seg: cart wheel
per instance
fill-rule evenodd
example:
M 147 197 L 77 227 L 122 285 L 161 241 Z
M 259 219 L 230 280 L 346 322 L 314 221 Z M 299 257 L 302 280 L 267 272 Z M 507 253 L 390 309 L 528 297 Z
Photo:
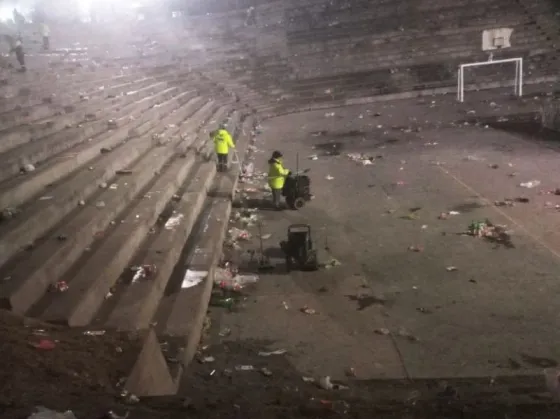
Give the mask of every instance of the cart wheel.
M 293 203 L 293 209 L 297 209 L 296 210 L 303 208 L 305 204 L 305 200 L 302 198 L 296 198 L 294 202 Z
M 319 269 L 317 254 L 318 253 L 314 250 L 310 250 L 308 254 L 306 256 L 308 257 L 305 259 L 305 263 L 304 266 L 306 271 L 315 271 Z

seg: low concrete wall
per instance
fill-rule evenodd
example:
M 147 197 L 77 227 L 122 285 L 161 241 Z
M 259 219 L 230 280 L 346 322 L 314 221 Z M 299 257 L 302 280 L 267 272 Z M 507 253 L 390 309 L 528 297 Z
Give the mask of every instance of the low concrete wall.
M 543 127 L 551 130 L 560 131 L 560 103 L 549 103 L 545 104 L 541 110 L 541 124 Z
M 150 329 L 145 338 L 142 349 L 134 366 L 131 373 L 126 382 L 125 389 L 129 392 L 137 396 L 153 396 L 174 395 L 177 391 L 177 383 L 172 376 L 162 352 L 158 339 L 154 330 Z

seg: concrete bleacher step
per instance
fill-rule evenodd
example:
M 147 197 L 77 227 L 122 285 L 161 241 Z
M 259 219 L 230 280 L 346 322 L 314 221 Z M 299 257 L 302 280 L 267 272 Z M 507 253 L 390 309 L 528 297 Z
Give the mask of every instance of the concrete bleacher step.
M 38 141 L 47 136 L 56 134 L 60 132 L 98 119 L 112 110 L 117 110 L 128 102 L 159 93 L 166 88 L 166 83 L 144 78 L 137 83 L 128 83 L 124 85 L 118 85 L 108 89 L 109 93 L 101 97 L 83 101 L 79 104 L 64 106 L 61 111 L 56 110 L 56 104 L 53 114 L 48 117 L 26 123 L 17 122 L 10 128 L 0 131 L 0 135 L 3 140 L 0 146 L 0 153 L 33 141 Z
M 80 73 L 70 77 L 39 78 L 35 77 L 30 77 L 28 81 L 22 80 L 16 76 L 12 79 L 5 80 L 0 87 L 0 112 L 6 112 L 11 110 L 18 106 L 30 106 L 34 104 L 40 104 L 45 97 L 55 97 L 64 96 L 73 91 L 82 93 L 86 91 L 94 92 L 95 91 L 103 92 L 107 86 L 126 84 L 141 80 L 151 78 L 144 74 L 135 72 L 115 76 L 113 71 L 105 73 L 104 72 Z
M 54 157 L 44 162 L 35 171 L 8 180 L 0 183 L 0 208 L 17 207 L 35 195 L 41 192 L 44 188 L 70 173 L 74 170 L 98 157 L 102 149 L 111 150 L 130 138 L 144 135 L 158 123 L 160 119 L 164 117 L 178 106 L 184 106 L 188 101 L 192 111 L 199 105 L 200 99 L 192 92 L 187 91 L 147 110 L 135 119 L 114 130 L 107 131 L 89 141 L 78 145 L 59 156 Z M 106 180 L 110 173 L 105 172 L 99 180 L 101 182 Z
M 175 193 L 191 173 L 192 165 L 187 164 L 177 151 L 170 163 L 153 183 L 144 196 L 150 196 L 137 202 L 133 207 L 128 209 L 126 215 L 116 227 L 102 238 L 100 243 L 91 247 L 96 250 L 87 253 L 85 261 L 78 260 L 79 268 L 68 277 L 69 290 L 65 293 L 47 297 L 50 303 L 41 316 L 45 320 L 53 322 L 61 322 L 70 326 L 85 326 L 91 322 L 95 313 L 99 310 L 107 294 L 117 281 L 120 275 L 128 269 L 130 260 L 147 237 L 162 212 Z M 206 136 L 200 135 L 195 141 L 188 144 L 196 149 L 206 147 L 209 143 Z M 222 107 L 213 115 L 212 119 L 219 120 L 226 116 L 228 108 Z M 216 127 L 216 121 L 207 126 Z
M 116 303 L 110 301 L 112 308 L 103 325 L 120 330 L 135 330 L 148 328 L 152 320 L 169 280 L 185 246 L 202 211 L 206 202 L 207 194 L 216 174 L 215 161 L 204 158 L 193 171 L 193 180 L 182 190 L 178 200 L 171 206 L 169 219 L 177 219 L 177 225 L 168 227 L 160 228 L 145 247 L 139 250 L 138 254 L 134 261 L 134 266 L 155 265 L 157 270 L 149 281 L 141 281 L 133 284 L 129 283 L 116 290 L 114 295 Z M 239 124 L 239 113 L 235 111 L 228 123 L 228 129 L 232 129 Z M 197 164 L 197 154 L 189 154 L 186 164 L 190 166 Z M 233 132 L 238 144 L 242 144 L 244 139 L 239 137 L 239 132 Z M 211 148 L 201 152 L 203 154 L 211 153 Z
M 3 305 L 24 313 L 40 296 L 49 284 L 61 275 L 95 239 L 95 235 L 107 229 L 115 218 L 147 184 L 153 176 L 175 153 L 173 146 L 177 140 L 173 141 L 166 147 L 153 148 L 152 132 L 160 134 L 171 123 L 179 124 L 181 119 L 188 118 L 180 127 L 174 128 L 173 135 L 179 130 L 187 133 L 195 130 L 212 115 L 216 105 L 210 100 L 189 117 L 190 105 L 184 112 L 177 112 L 162 120 L 155 129 L 143 136 L 133 139 L 109 154 L 100 156 L 93 170 L 84 168 L 61 183 L 53 191 L 53 199 L 49 201 L 37 201 L 17 218 L 0 226 L 1 233 L 7 240 L 0 243 L 2 262 L 8 260 L 4 255 L 17 256 L 3 268 L 3 277 L 9 276 L 14 279 L 0 285 L 0 295 Z M 118 195 L 112 189 L 99 189 L 99 180 L 106 171 L 112 176 L 120 169 L 130 169 L 133 175 L 114 179 L 113 183 L 121 186 Z M 35 240 L 48 231 L 51 226 L 60 221 L 73 210 L 75 214 L 52 230 L 31 252 L 24 251 L 17 254 L 23 243 Z M 54 246 L 51 241 L 64 234 L 68 238 Z M 89 199 L 89 203 L 83 209 L 78 205 L 80 201 Z M 97 208 L 100 202 L 104 203 L 103 208 Z M 26 260 L 25 266 L 21 265 L 21 260 Z
M 122 96 L 128 96 L 137 94 L 137 90 L 160 84 L 166 80 L 150 78 L 144 78 L 139 80 L 127 83 L 108 86 L 101 89 L 97 87 L 90 90 L 70 90 L 70 87 L 66 87 L 67 91 L 66 95 L 55 96 L 54 98 L 50 95 L 43 97 L 40 103 L 26 106 L 17 106 L 12 110 L 0 114 L 0 125 L 5 131 L 18 125 L 28 124 L 43 119 L 51 118 L 55 116 L 63 116 L 57 119 L 63 120 L 65 125 L 82 122 L 89 110 L 101 105 L 105 100 L 118 100 Z
M 145 94 L 121 104 L 117 104 L 99 112 L 93 121 L 84 123 L 47 136 L 40 139 L 9 150 L 1 154 L 0 173 L 0 181 L 4 180 L 19 174 L 23 165 L 28 164 L 36 165 L 44 160 L 98 135 L 110 129 L 114 129 L 139 117 L 145 111 L 161 102 L 169 99 L 179 93 L 179 89 L 175 87 L 165 89 L 152 95 L 153 87 L 148 87 Z
M 224 174 L 217 177 L 209 192 L 207 202 L 203 205 L 206 209 L 201 215 L 200 230 L 195 232 L 189 254 L 179 272 L 179 279 L 184 275 L 187 269 L 208 272 L 208 276 L 204 282 L 194 287 L 182 289 L 180 281 L 175 281 L 174 286 L 165 293 L 172 292 L 174 297 L 171 304 L 167 301 L 162 301 L 155 318 L 157 323 L 156 328 L 160 334 L 168 336 L 177 336 L 186 337 L 185 353 L 182 361 L 187 363 L 192 357 L 199 341 L 202 326 L 207 310 L 213 285 L 213 272 L 222 257 L 222 248 L 229 221 L 232 202 L 239 177 L 238 168 L 232 168 L 231 173 Z M 242 159 L 251 136 L 253 120 L 248 117 L 242 124 L 239 155 Z

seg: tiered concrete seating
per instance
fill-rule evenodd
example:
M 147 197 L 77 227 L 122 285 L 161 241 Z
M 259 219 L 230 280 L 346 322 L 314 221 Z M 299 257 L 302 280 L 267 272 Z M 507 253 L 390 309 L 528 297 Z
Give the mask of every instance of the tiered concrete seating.
M 530 84 L 556 79 L 558 69 L 556 49 L 551 41 L 550 27 L 558 29 L 558 24 L 548 18 L 546 25 L 540 17 L 547 9 L 526 9 L 522 3 L 494 0 L 487 2 L 468 2 L 457 0 L 452 2 L 402 1 L 380 0 L 356 3 L 341 2 L 340 5 L 320 0 L 285 6 L 283 16 L 269 12 L 267 18 L 284 19 L 287 52 L 273 46 L 268 54 L 259 54 L 252 44 L 239 35 L 230 39 L 229 46 L 238 40 L 245 45 L 245 55 L 241 59 L 227 61 L 223 67 L 238 84 L 243 84 L 284 105 L 343 101 L 354 98 L 419 91 L 452 90 L 456 85 L 456 68 L 461 63 L 487 60 L 489 56 L 481 51 L 481 30 L 499 27 L 513 27 L 512 48 L 494 53 L 494 59 L 522 56 L 525 60 L 525 81 Z M 514 73 L 513 65 L 475 68 L 468 77 L 471 87 L 497 86 L 512 82 Z M 260 33 L 266 33 L 268 28 L 262 27 Z M 540 24 L 549 28 L 546 34 Z M 244 50 L 236 46 L 238 55 Z
M 169 60 L 162 63 L 163 48 L 155 51 L 157 67 L 149 59 L 124 58 L 93 66 L 89 48 L 80 67 L 53 54 L 37 54 L 27 74 L 4 72 L 0 92 L 4 98 L 0 103 L 0 211 L 0 306 L 13 312 L 71 326 L 84 326 L 146 331 L 155 322 L 163 333 L 183 337 L 189 345 L 198 339 L 212 284 L 212 277 L 199 287 L 182 289 L 181 284 L 187 267 L 209 271 L 217 262 L 231 207 L 230 197 L 237 181 L 238 168 L 217 178 L 209 132 L 226 119 L 242 156 L 253 129 L 251 111 L 238 103 L 233 95 L 206 77 Z M 146 367 L 142 366 L 130 386 L 137 393 L 151 393 L 142 379 Z M 135 272 L 130 267 L 147 265 L 145 278 L 133 281 Z M 188 238 L 198 253 L 182 252 Z M 173 304 L 163 299 L 165 292 L 176 297 Z M 64 293 L 56 290 L 63 282 L 69 287 Z M 171 227 L 165 225 L 172 217 L 177 222 Z
M 184 341 L 183 362 L 190 360 L 198 341 L 212 286 L 212 271 L 219 258 L 239 169 L 217 177 L 207 133 L 227 118 L 242 156 L 257 118 L 322 103 L 342 103 L 356 97 L 454 87 L 457 64 L 487 58 L 480 50 L 481 29 L 499 26 L 514 26 L 513 48 L 500 56 L 522 56 L 528 60 L 529 79 L 535 81 L 556 72 L 555 50 L 550 39 L 554 24 L 548 19 L 538 20 L 544 9 L 528 8 L 502 0 L 485 2 L 408 0 L 350 2 L 352 9 L 319 1 L 290 5 L 278 1 L 258 7 L 258 27 L 244 27 L 244 10 L 198 17 L 184 27 L 144 28 L 126 25 L 95 33 L 96 43 L 88 44 L 91 35 L 74 28 L 72 43 L 46 53 L 30 47 L 28 73 L 20 74 L 3 69 L 0 79 L 0 306 L 18 313 L 74 327 L 146 330 L 154 327 L 159 336 L 180 336 Z M 149 372 L 150 357 L 160 349 L 153 332 L 127 385 L 136 394 L 154 394 Z M 207 280 L 197 287 L 183 288 L 183 276 L 188 269 L 210 272 Z M 165 392 L 174 392 L 180 371 L 168 368 L 160 355 L 159 367 L 169 379 Z M 476 81 L 508 79 L 499 69 L 478 73 Z

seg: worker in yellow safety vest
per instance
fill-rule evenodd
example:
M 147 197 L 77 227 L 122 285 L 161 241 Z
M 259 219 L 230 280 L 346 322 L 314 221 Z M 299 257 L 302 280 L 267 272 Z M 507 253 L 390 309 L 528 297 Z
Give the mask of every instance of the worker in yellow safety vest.
M 290 174 L 290 171 L 283 166 L 282 159 L 283 156 L 281 152 L 275 150 L 268 162 L 269 166 L 268 175 L 268 184 L 271 188 L 274 207 L 277 209 L 281 209 L 281 205 L 282 189 L 283 189 L 286 177 Z
M 217 167 L 218 172 L 223 172 L 227 171 L 229 150 L 231 148 L 235 149 L 235 145 L 233 141 L 232 137 L 226 128 L 224 124 L 222 124 L 219 129 L 211 132 L 210 135 L 213 140 L 218 162 Z

